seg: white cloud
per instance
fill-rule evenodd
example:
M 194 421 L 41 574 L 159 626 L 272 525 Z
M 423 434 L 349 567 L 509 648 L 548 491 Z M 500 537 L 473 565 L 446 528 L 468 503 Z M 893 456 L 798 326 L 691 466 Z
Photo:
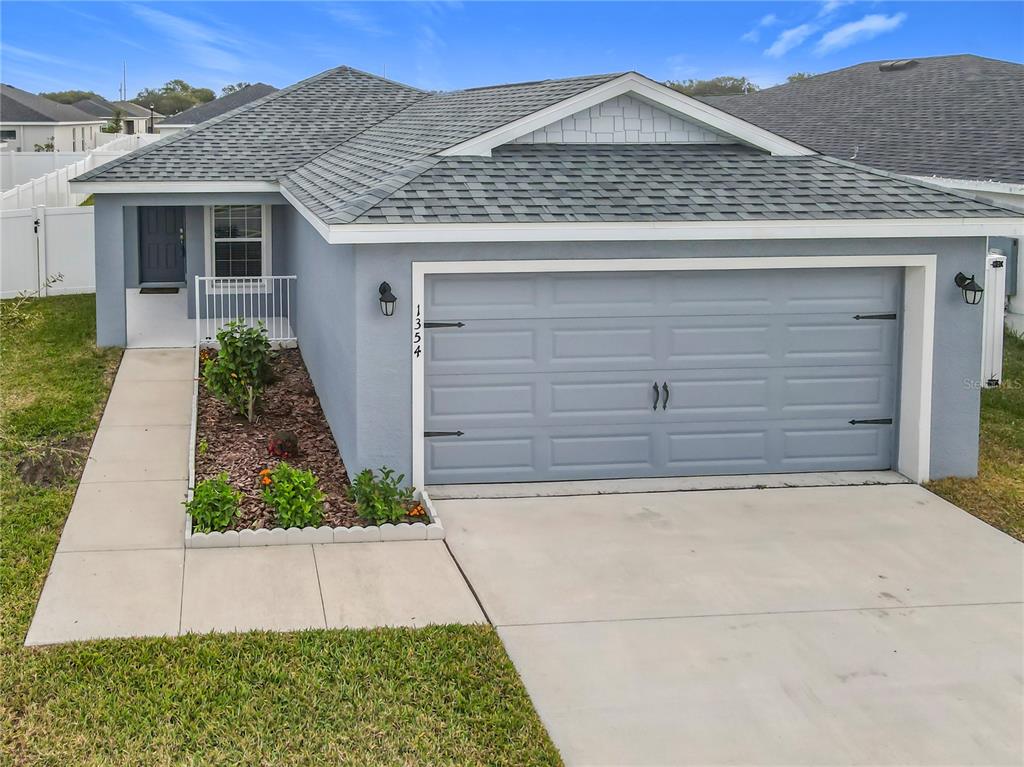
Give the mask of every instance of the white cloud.
M 696 77 L 699 70 L 693 65 L 691 56 L 687 54 L 675 54 L 667 58 L 665 62 L 668 68 L 668 79 L 679 81 Z
M 388 30 L 378 22 L 374 16 L 352 6 L 332 6 L 327 11 L 330 16 L 342 24 L 370 36 L 383 36 L 388 34 Z
M 840 8 L 853 3 L 856 0 L 825 0 L 818 14 L 818 18 L 822 18 L 831 15 Z
M 883 14 L 869 14 L 857 21 L 846 23 L 824 34 L 818 42 L 815 48 L 816 53 L 823 54 L 842 49 L 859 42 L 865 41 L 894 30 L 901 26 L 907 17 L 906 13 L 901 12 L 890 16 Z
M 816 32 L 818 28 L 812 24 L 807 23 L 785 30 L 778 36 L 774 42 L 764 53 L 769 57 L 778 58 L 784 55 L 789 51 L 799 46 L 809 37 Z
M 149 7 L 137 5 L 132 7 L 132 12 L 142 20 L 177 44 L 186 55 L 189 62 L 208 69 L 230 72 L 237 72 L 243 69 L 241 58 L 225 48 L 238 48 L 240 42 L 238 38 L 217 30 L 212 27 Z
M 778 18 L 775 14 L 769 13 L 761 18 L 756 26 L 741 36 L 741 40 L 748 42 L 756 43 L 760 40 L 761 28 L 773 26 L 779 22 Z

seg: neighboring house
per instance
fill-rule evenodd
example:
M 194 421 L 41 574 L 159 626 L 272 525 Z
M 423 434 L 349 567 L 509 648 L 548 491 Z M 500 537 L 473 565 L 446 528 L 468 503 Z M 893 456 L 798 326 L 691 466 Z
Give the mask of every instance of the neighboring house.
M 632 72 L 432 93 L 343 67 L 322 73 L 84 174 L 72 185 L 95 200 L 98 344 L 126 346 L 131 324 L 125 302 L 131 293 L 136 318 L 168 296 L 137 294 L 139 285 L 180 286 L 186 293 L 180 313 L 232 316 L 218 305 L 241 295 L 249 318 L 277 300 L 278 275 L 295 275 L 288 306 L 271 312 L 292 327 L 349 471 L 386 464 L 423 484 L 895 469 L 915 480 L 977 473 L 982 316 L 954 282 L 957 273 L 983 272 L 988 235 L 1020 233 L 1021 221 L 1009 209 L 823 155 Z
M 823 153 L 935 183 L 1024 208 L 1024 65 L 970 55 L 955 55 L 891 61 L 872 61 L 745 95 L 704 98 L 707 103 Z M 1024 315 L 1024 259 L 1020 259 L 1020 242 L 1012 239 L 995 239 L 991 244 L 1011 258 L 1011 309 Z
M 164 116 L 156 112 L 128 101 L 121 101 L 111 102 L 99 97 L 94 97 L 76 102 L 75 107 L 94 116 L 103 117 L 107 123 L 114 118 L 115 114 L 120 115 L 122 126 L 121 133 L 128 135 L 154 132 L 153 124 Z
M 262 83 L 257 83 L 211 101 L 196 106 L 166 118 L 156 124 L 156 130 L 162 136 L 171 134 L 218 116 L 277 91 L 275 87 Z
M 52 142 L 54 151 L 78 152 L 92 150 L 96 145 L 96 136 L 105 121 L 72 106 L 59 103 L 38 95 L 17 88 L 7 84 L 0 84 L 0 141 L 6 143 L 6 150 L 28 152 L 36 151 L 36 146 L 44 146 Z

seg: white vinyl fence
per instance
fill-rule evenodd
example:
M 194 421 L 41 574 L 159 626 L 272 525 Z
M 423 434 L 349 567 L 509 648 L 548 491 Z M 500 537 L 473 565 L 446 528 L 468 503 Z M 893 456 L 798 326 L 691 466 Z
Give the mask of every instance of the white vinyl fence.
M 24 292 L 34 292 L 42 289 L 41 296 L 74 293 L 90 293 L 95 291 L 94 234 L 93 207 L 46 207 L 41 205 L 34 208 L 0 211 L 0 298 L 13 298 Z M 59 273 L 63 275 L 63 279 L 50 287 L 44 287 L 48 277 Z
M 68 182 L 82 173 L 159 139 L 156 134 L 138 134 L 118 138 L 91 152 L 79 159 L 5 191 L 0 196 L 0 210 L 22 209 L 42 205 L 53 207 L 67 207 L 77 205 L 88 196 L 72 192 Z M 12 155 L 9 162 L 18 163 L 18 155 L 33 158 L 36 153 L 5 153 Z M 58 158 L 76 156 L 75 153 L 39 153 Z

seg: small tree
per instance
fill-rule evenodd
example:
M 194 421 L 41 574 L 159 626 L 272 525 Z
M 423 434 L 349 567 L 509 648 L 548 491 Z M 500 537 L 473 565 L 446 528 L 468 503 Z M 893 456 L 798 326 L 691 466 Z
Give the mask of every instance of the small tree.
M 230 406 L 250 422 L 254 420 L 256 406 L 270 376 L 270 345 L 263 323 L 259 322 L 257 327 L 249 327 L 242 319 L 227 323 L 217 336 L 220 349 L 215 357 L 206 361 L 203 370 L 203 379 L 208 390 L 216 397 Z
M 34 145 L 34 152 L 55 152 L 54 136 L 50 136 L 44 143 Z
M 797 72 L 792 74 L 787 77 L 787 83 L 792 83 L 811 78 L 815 74 L 804 72 Z
M 745 94 L 759 90 L 758 86 L 745 77 L 721 76 L 705 80 L 690 79 L 682 81 L 667 81 L 666 86 L 690 96 L 707 96 Z
M 111 134 L 120 133 L 122 132 L 123 123 L 122 118 L 124 113 L 119 109 L 115 109 L 113 116 L 110 119 L 100 130 L 105 133 Z

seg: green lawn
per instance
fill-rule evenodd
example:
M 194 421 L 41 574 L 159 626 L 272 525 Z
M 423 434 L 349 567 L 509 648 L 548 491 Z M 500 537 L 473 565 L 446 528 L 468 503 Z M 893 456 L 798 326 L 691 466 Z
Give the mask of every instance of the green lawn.
M 417 630 L 331 631 L 192 636 L 174 639 L 110 640 L 29 650 L 21 647 L 78 480 L 48 490 L 26 486 L 16 477 L 15 466 L 28 451 L 94 430 L 120 354 L 94 349 L 94 297 L 71 296 L 38 300 L 29 307 L 37 321 L 13 326 L 7 317 L 0 320 L 0 401 L 3 421 L 0 436 L 0 608 L 0 765 L 296 765 L 303 764 L 416 765 L 541 765 L 561 763 L 494 631 L 488 627 L 437 627 Z
M 947 479 L 927 484 L 929 489 L 983 520 L 1024 542 L 1024 338 L 1006 333 L 1004 343 L 1003 386 L 982 391 L 979 477 L 972 479 Z

